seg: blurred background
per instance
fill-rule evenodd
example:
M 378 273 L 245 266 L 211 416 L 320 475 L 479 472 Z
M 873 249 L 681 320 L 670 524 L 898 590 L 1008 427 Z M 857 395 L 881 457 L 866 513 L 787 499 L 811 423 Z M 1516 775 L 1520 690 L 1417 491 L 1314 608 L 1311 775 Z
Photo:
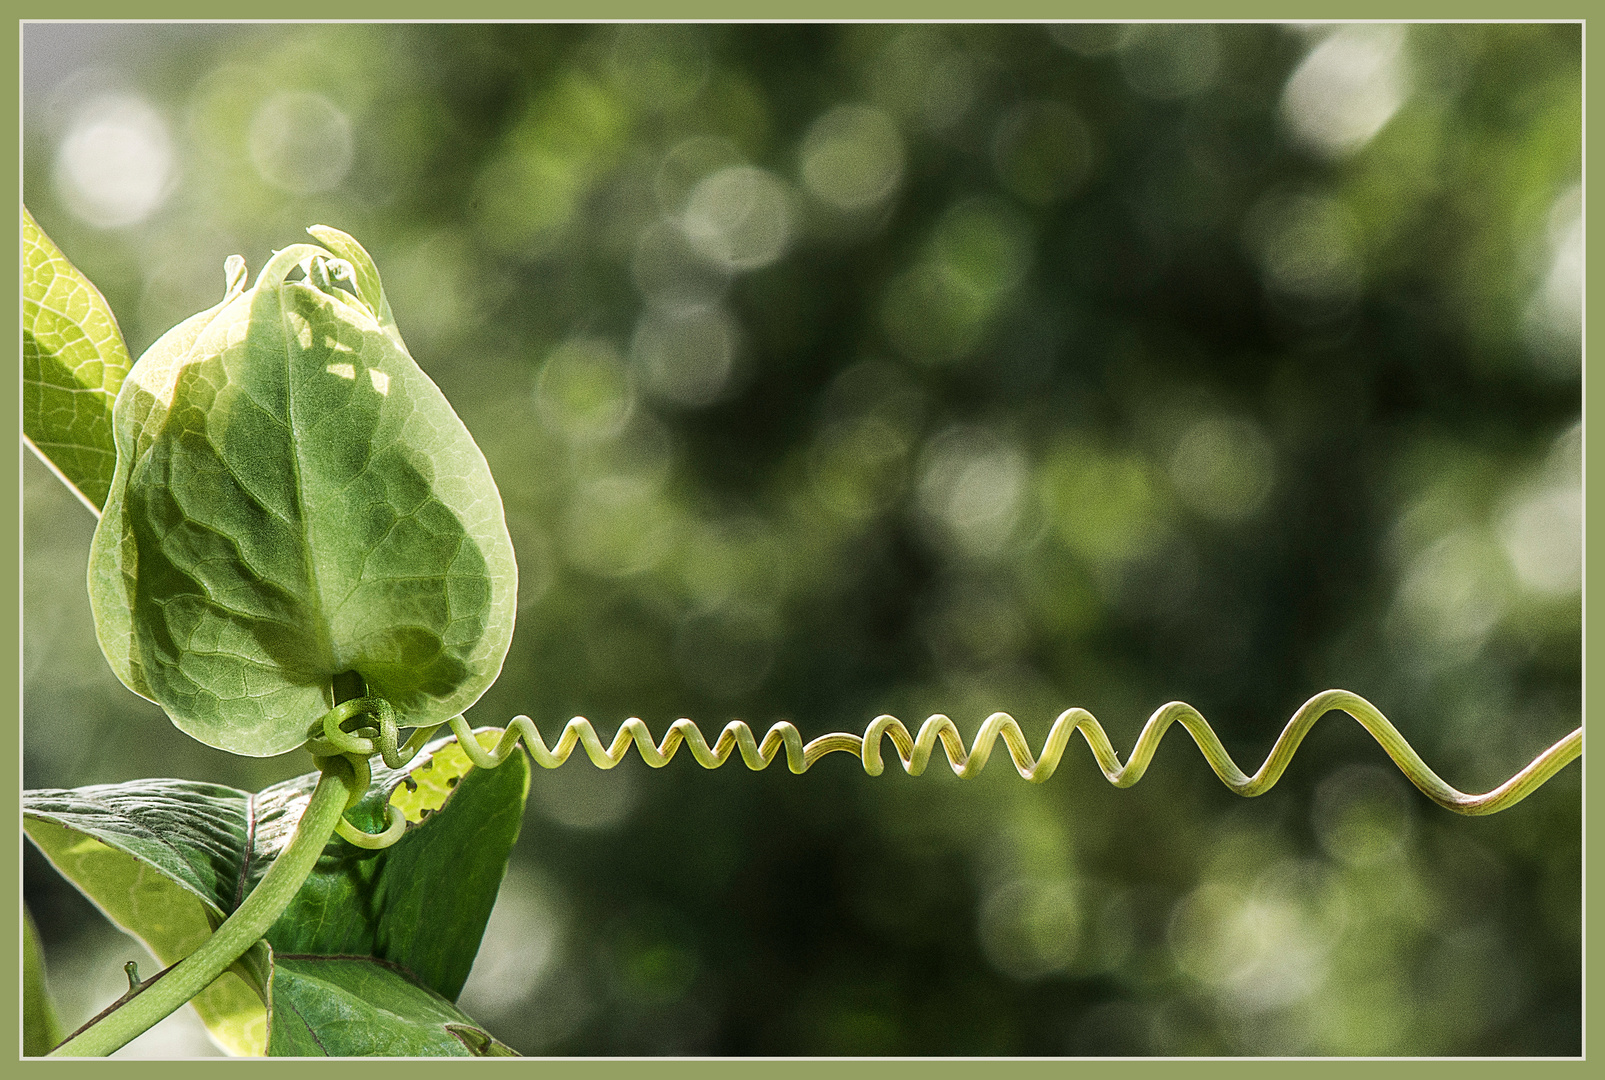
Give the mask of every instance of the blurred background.
M 1010 710 L 1037 746 L 1065 707 L 1092 709 L 1124 756 L 1150 712 L 1173 698 L 1198 706 L 1249 772 L 1302 701 L 1335 686 L 1377 703 L 1438 772 L 1462 790 L 1487 791 L 1581 722 L 1581 37 L 1578 25 L 28 25 L 24 27 L 24 198 L 40 224 L 106 294 L 136 355 L 169 326 L 220 298 L 227 254 L 261 263 L 320 221 L 350 231 L 376 256 L 405 339 L 479 440 L 500 486 L 521 569 L 517 632 L 501 679 L 469 716 L 484 725 L 527 711 L 551 738 L 577 713 L 608 735 L 621 720 L 795 722 L 806 737 L 945 712 L 969 738 L 990 711 Z M 523 1053 L 750 1055 L 1580 1054 L 1581 1046 L 1580 767 L 1498 817 L 1466 820 L 1429 804 L 1351 720 L 1318 726 L 1275 791 L 1249 802 L 1224 789 L 1179 728 L 1138 787 L 1112 790 L 1078 739 L 1047 785 L 1024 784 L 1000 752 L 981 778 L 868 776 L 850 755 L 828 757 L 806 774 L 572 763 L 534 778 L 522 835 L 462 1007 Z M 255 788 L 309 769 L 305 755 L 239 760 L 195 744 L 115 680 L 95 644 L 83 581 L 92 517 L 29 455 L 25 461 L 25 784 L 34 788 L 178 775 Z M 69 1025 L 116 997 L 131 946 L 28 849 L 25 885 Z M 178 1023 L 145 1052 L 209 1053 L 204 1035 Z

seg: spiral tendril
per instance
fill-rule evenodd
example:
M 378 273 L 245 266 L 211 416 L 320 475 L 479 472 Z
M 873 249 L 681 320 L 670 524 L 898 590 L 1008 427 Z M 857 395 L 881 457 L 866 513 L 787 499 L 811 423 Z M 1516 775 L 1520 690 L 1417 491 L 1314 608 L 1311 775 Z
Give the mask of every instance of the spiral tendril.
M 474 767 L 495 769 L 521 744 L 536 764 L 551 770 L 565 763 L 578 745 L 598 768 L 611 769 L 623 761 L 632 744 L 649 767 L 665 767 L 683 744 L 704 769 L 719 768 L 738 753 L 749 769 L 763 771 L 784 752 L 789 771 L 801 775 L 825 755 L 842 751 L 859 757 L 869 776 L 884 772 L 883 740 L 889 738 L 907 775 L 923 774 L 940 744 L 953 771 L 962 779 L 980 773 L 1001 738 L 1020 777 L 1041 784 L 1054 774 L 1075 732 L 1080 732 L 1109 783 L 1119 788 L 1131 787 L 1143 777 L 1169 727 L 1181 723 L 1218 777 L 1236 794 L 1253 798 L 1271 789 L 1286 769 L 1300 743 L 1319 719 L 1334 711 L 1345 712 L 1365 728 L 1412 783 L 1438 805 L 1469 817 L 1496 813 L 1520 802 L 1582 753 L 1581 726 L 1548 748 L 1503 784 L 1483 794 L 1465 794 L 1441 779 L 1376 707 L 1358 695 L 1344 690 L 1329 690 L 1311 697 L 1289 720 L 1259 770 L 1250 776 L 1239 768 L 1204 717 L 1190 705 L 1176 700 L 1158 708 L 1146 722 L 1127 761 L 1123 765 L 1100 722 L 1086 709 L 1070 708 L 1055 719 L 1040 755 L 1034 758 L 1018 722 L 1006 712 L 989 715 L 968 750 L 954 722 L 942 713 L 927 718 L 916 736 L 896 717 L 881 714 L 861 735 L 834 732 L 804 743 L 796 726 L 784 720 L 773 725 L 760 742 L 745 721 L 731 720 L 711 746 L 693 721 L 677 719 L 659 744 L 641 719 L 628 718 L 606 745 L 586 717 L 573 717 L 550 748 L 528 715 L 514 716 L 493 749 L 484 748 L 462 715 L 448 721 L 451 730 Z M 338 706 L 313 726 L 309 746 L 317 756 L 342 755 L 358 769 L 359 780 L 369 773 L 367 754 L 378 753 L 392 770 L 402 768 L 441 725 L 418 729 L 400 746 L 394 710 L 379 698 L 362 698 Z M 339 835 L 361 847 L 384 847 L 398 839 L 406 824 L 392 806 L 389 827 L 381 834 L 366 834 L 342 820 Z
M 365 696 L 339 703 L 310 727 L 306 746 L 321 766 L 329 759 L 342 758 L 353 770 L 356 777 L 345 810 L 349 811 L 366 793 L 371 781 L 370 756 L 377 752 L 388 767 L 399 770 L 414 757 L 440 725 L 417 728 L 405 745 L 398 745 L 399 734 L 394 707 L 382 698 Z M 406 818 L 395 806 L 387 806 L 387 827 L 378 834 L 365 832 L 342 816 L 335 828 L 337 835 L 356 846 L 370 850 L 388 847 L 400 839 L 406 828 Z
M 1346 712 L 1370 733 L 1414 785 L 1440 806 L 1465 815 L 1490 815 L 1520 802 L 1583 752 L 1581 727 L 1553 745 L 1502 785 L 1481 795 L 1464 793 L 1440 779 L 1379 710 L 1358 694 L 1332 689 L 1311 697 L 1290 719 L 1260 769 L 1250 776 L 1238 767 L 1204 717 L 1190 705 L 1176 700 L 1157 709 L 1147 721 L 1127 762 L 1122 764 L 1101 724 L 1086 709 L 1069 708 L 1054 722 L 1040 756 L 1034 758 L 1018 723 L 1006 713 L 996 712 L 986 719 L 968 751 L 955 724 L 946 715 L 932 715 L 914 736 L 899 719 L 885 714 L 873 720 L 862 736 L 835 732 L 804 743 L 796 727 L 785 721 L 774 724 L 759 743 L 744 721 L 730 721 L 711 747 L 692 720 L 677 720 L 659 745 L 641 719 L 627 719 L 607 746 L 584 717 L 571 719 L 550 749 L 529 716 L 516 716 L 492 751 L 481 747 L 462 716 L 448 722 L 475 767 L 495 768 L 521 743 L 536 763 L 549 770 L 562 764 L 578 744 L 597 767 L 608 770 L 620 763 L 633 743 L 649 767 L 666 766 L 683 742 L 703 768 L 719 768 L 737 751 L 750 770 L 766 769 L 784 748 L 789 771 L 800 775 L 826 754 L 844 752 L 859 756 L 868 775 L 879 775 L 884 769 L 882 739 L 889 737 L 907 774 L 917 777 L 927 768 L 939 741 L 955 774 L 970 778 L 982 770 L 1001 737 L 1020 776 L 1033 783 L 1045 782 L 1056 770 L 1074 732 L 1081 733 L 1110 784 L 1130 788 L 1143 776 L 1168 728 L 1178 722 L 1187 730 L 1218 777 L 1234 792 L 1249 798 L 1267 792 L 1283 774 L 1301 741 L 1320 718 L 1333 711 Z

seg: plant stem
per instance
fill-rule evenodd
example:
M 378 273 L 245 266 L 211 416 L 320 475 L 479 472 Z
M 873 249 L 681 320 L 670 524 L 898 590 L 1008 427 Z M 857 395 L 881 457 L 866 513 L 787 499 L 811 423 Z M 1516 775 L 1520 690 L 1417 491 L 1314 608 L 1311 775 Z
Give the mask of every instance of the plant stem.
M 282 914 L 306 880 L 354 794 L 355 774 L 344 758 L 318 759 L 322 773 L 292 838 L 256 887 L 218 929 L 195 951 L 123 1005 L 57 1047 L 49 1056 L 106 1056 L 119 1049 L 200 993 L 265 934 Z

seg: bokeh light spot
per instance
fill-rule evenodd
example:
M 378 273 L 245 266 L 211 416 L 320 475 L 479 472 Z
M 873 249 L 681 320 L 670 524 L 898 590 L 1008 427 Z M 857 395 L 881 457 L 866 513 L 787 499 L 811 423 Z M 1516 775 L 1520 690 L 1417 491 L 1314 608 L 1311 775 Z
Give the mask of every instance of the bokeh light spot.
M 1581 427 L 1574 427 L 1557 439 L 1536 482 L 1519 488 L 1505 510 L 1499 525 L 1500 536 L 1519 582 L 1527 589 L 1538 594 L 1557 598 L 1575 595 L 1581 590 L 1583 574 L 1583 522 L 1581 452 Z
M 658 497 L 657 485 L 647 478 L 614 475 L 603 477 L 584 485 L 570 504 L 564 528 L 565 554 L 570 564 L 602 577 L 621 578 L 648 572 L 661 563 L 675 543 L 676 523 Z
M 684 210 L 686 201 L 697 184 L 706 177 L 723 169 L 745 164 L 741 151 L 729 140 L 719 136 L 697 135 L 679 142 L 665 155 L 654 178 L 653 189 L 660 210 L 667 216 L 678 217 Z
M 1036 205 L 1051 204 L 1078 190 L 1088 177 L 1092 162 L 1091 138 L 1085 124 L 1070 106 L 1054 101 L 1024 103 L 1011 111 L 999 125 L 993 147 L 993 159 L 1000 179 L 1007 190 L 1025 202 Z
M 102 228 L 116 228 L 141 223 L 163 204 L 172 188 L 174 165 L 172 144 L 164 118 L 142 98 L 124 93 L 98 96 L 81 106 L 60 146 L 56 162 L 56 185 L 61 198 L 73 214 L 88 224 Z
M 792 215 L 790 197 L 782 181 L 768 171 L 749 166 L 726 168 L 704 179 L 691 191 L 681 222 L 692 247 L 709 260 L 732 271 L 751 271 L 768 265 L 780 258 L 790 241 Z
M 1170 459 L 1169 472 L 1179 494 L 1190 507 L 1209 517 L 1228 522 L 1240 521 L 1252 515 L 1263 503 L 1274 477 L 1274 450 L 1256 425 L 1242 417 L 1212 416 L 1196 422 L 1184 432 Z
M 560 345 L 548 357 L 536 379 L 536 404 L 543 418 L 555 428 L 572 438 L 586 441 L 612 437 L 622 429 L 633 408 L 634 395 L 626 366 L 611 345 L 595 339 L 575 339 Z
M 860 522 L 891 507 L 903 489 L 904 463 L 910 446 L 903 432 L 880 416 L 872 414 L 828 424 L 811 446 L 808 455 L 813 496 L 821 507 L 841 521 Z
M 949 429 L 933 439 L 923 456 L 919 489 L 921 505 L 938 527 L 940 534 L 954 539 L 962 549 L 978 555 L 995 554 L 1007 543 L 1021 516 L 1029 467 L 1022 451 L 991 431 L 969 427 Z
M 980 908 L 979 935 L 988 960 L 998 970 L 1016 979 L 1029 982 L 1068 968 L 1075 959 L 1081 936 L 1081 910 L 1072 880 L 1059 878 L 1046 880 L 1022 879 L 1006 883 L 990 892 Z
M 1392 615 L 1397 633 L 1446 662 L 1464 662 L 1476 654 L 1505 613 L 1509 602 L 1508 564 L 1501 549 L 1481 531 L 1467 526 L 1447 535 L 1413 559 L 1396 593 Z
M 564 929 L 561 908 L 551 887 L 529 870 L 516 864 L 510 866 L 501 884 L 475 961 L 458 1002 L 484 1022 L 499 1023 L 514 1019 L 529 1006 L 529 999 L 551 973 Z
M 1107 450 L 1081 440 L 1068 440 L 1050 455 L 1039 475 L 1042 493 L 1055 532 L 1076 556 L 1096 566 L 1112 566 L 1144 557 L 1157 550 L 1168 536 L 1165 503 L 1159 491 L 1164 480 L 1147 462 L 1132 454 Z
M 638 787 L 631 768 L 623 767 L 605 771 L 596 768 L 582 753 L 558 769 L 543 771 L 537 782 L 530 785 L 530 796 L 543 816 L 556 823 L 577 830 L 604 830 L 618 827 L 626 820 L 638 801 Z
M 900 30 L 884 48 L 870 74 L 872 88 L 875 99 L 904 120 L 931 131 L 944 131 L 956 125 L 968 112 L 975 98 L 975 63 L 967 53 L 950 42 L 942 28 L 927 26 L 909 26 Z
M 1584 253 L 1581 186 L 1574 185 L 1562 193 L 1553 204 L 1549 213 L 1544 246 L 1548 257 L 1547 268 L 1526 309 L 1523 328 L 1527 343 L 1539 368 L 1556 377 L 1576 377 L 1581 372 L 1582 352 Z
M 883 303 L 883 319 L 891 339 L 912 359 L 940 363 L 962 359 L 973 352 L 1004 300 L 1024 279 L 1031 257 L 1030 235 L 1018 214 L 999 202 L 987 198 L 962 201 L 943 215 L 916 264 L 890 282 Z
M 674 312 L 688 312 L 704 310 L 718 303 L 728 290 L 731 274 L 726 266 L 710 262 L 701 256 L 679 226 L 667 221 L 659 221 L 643 230 L 639 237 L 631 265 L 632 276 L 637 289 L 655 307 Z
M 805 185 L 816 197 L 840 210 L 855 211 L 877 204 L 891 195 L 901 180 L 904 164 L 904 145 L 895 125 L 882 110 L 860 105 L 841 105 L 814 120 L 803 140 L 801 151 L 801 172 Z
M 1362 293 L 1365 267 L 1357 244 L 1357 227 L 1352 212 L 1337 198 L 1308 192 L 1293 193 L 1276 191 L 1262 198 L 1250 211 L 1245 221 L 1245 241 L 1260 265 L 1267 290 L 1294 317 L 1307 322 L 1325 321 L 1347 312 Z
M 1283 119 L 1295 138 L 1322 156 L 1333 158 L 1351 154 L 1366 146 L 1404 103 L 1409 91 L 1409 73 L 1404 59 L 1407 28 L 1392 23 L 1346 26 L 1331 33 L 1311 50 L 1286 83 L 1281 105 Z
M 1213 86 L 1220 63 L 1220 46 L 1217 27 L 1208 24 L 1131 24 L 1122 31 L 1119 48 L 1120 62 L 1128 84 L 1139 94 L 1156 100 L 1171 100 L 1195 95 Z
M 1231 1007 L 1252 1014 L 1275 1009 L 1312 997 L 1326 984 L 1330 971 L 1329 955 L 1338 944 L 1348 906 L 1340 884 L 1331 876 L 1295 863 L 1282 863 L 1272 867 L 1251 885 L 1229 881 L 1207 881 L 1177 904 L 1168 930 L 1172 953 L 1180 970 L 1219 993 Z
M 260 176 L 272 185 L 296 193 L 317 193 L 336 187 L 347 175 L 353 162 L 353 132 L 350 118 L 326 97 L 313 92 L 296 91 L 277 94 L 264 103 L 252 118 L 249 134 L 250 157 Z
M 734 368 L 739 334 L 732 318 L 721 308 L 676 313 L 647 310 L 638 322 L 632 345 L 632 358 L 647 390 L 673 403 L 689 407 L 703 407 L 717 400 L 726 388 Z
M 690 103 L 707 82 L 709 67 L 708 49 L 702 29 L 694 25 L 636 24 L 618 26 L 610 59 L 612 74 L 619 85 L 645 110 L 661 112 L 678 109 Z
M 1396 860 L 1404 856 L 1411 839 L 1412 822 L 1408 789 L 1395 771 L 1372 765 L 1349 766 L 1324 779 L 1317 790 L 1311 818 L 1319 841 L 1329 855 L 1348 866 L 1368 867 Z

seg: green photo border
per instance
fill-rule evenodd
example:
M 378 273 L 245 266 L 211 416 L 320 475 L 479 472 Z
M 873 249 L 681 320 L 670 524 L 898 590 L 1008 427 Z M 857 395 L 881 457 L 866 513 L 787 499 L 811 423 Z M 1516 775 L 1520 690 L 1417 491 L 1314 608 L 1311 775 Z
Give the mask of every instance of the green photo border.
M 1048 0 L 809 0 L 764 5 L 724 0 L 544 0 L 538 4 L 491 0 L 445 5 L 413 1 L 335 3 L 288 0 L 274 5 L 254 5 L 256 18 L 276 20 L 647 20 L 818 21 L 1144 19 L 1303 20 L 1362 19 L 1461 20 L 1584 20 L 1585 193 L 1593 194 L 1586 164 L 1592 84 L 1584 4 L 1577 2 L 1525 5 L 1433 0 L 1401 7 L 1369 0 L 1329 4 L 1274 4 L 1244 0 L 1208 5 L 1149 0 L 1141 4 L 1052 2 Z M 1213 1060 L 1067 1060 L 919 1059 L 884 1061 L 609 1059 L 537 1059 L 544 1076 L 596 1078 L 649 1073 L 655 1077 L 726 1076 L 801 1077 L 828 1068 L 832 1075 L 955 1077 L 1001 1066 L 1012 1075 L 1065 1075 L 1064 1069 L 1133 1078 L 1162 1073 L 1206 1076 L 1293 1067 L 1300 1074 L 1362 1068 L 1387 1073 L 1472 1078 L 1508 1074 L 1511 1065 L 1506 1059 L 1365 1061 L 1285 1059 Z M 13 611 L 20 613 L 21 519 L 20 375 L 4 381 L 0 401 L 17 455 L 4 483 L 6 496 L 0 514 L 0 550 L 18 572 L 5 580 Z M 1602 453 L 1588 445 L 1588 415 L 1597 412 L 1605 389 L 1587 374 L 1585 337 L 1585 528 L 1600 521 L 1600 534 L 1588 539 L 1585 550 L 1584 717 L 1600 694 L 1601 646 L 1587 636 L 1588 557 L 1605 553 L 1605 515 L 1589 510 L 1590 474 L 1600 470 Z M 4 717 L 18 749 L 14 791 L 6 803 L 9 837 L 3 877 L 12 927 L 20 926 L 22 840 L 20 825 L 21 751 L 20 663 L 7 669 Z M 21 37 L 23 20 L 129 19 L 129 7 L 104 0 L 20 4 L 16 34 L 17 202 L 21 201 L 20 154 Z M 298 1062 L 282 1065 L 332 1076 L 332 1070 L 412 1074 L 435 1065 L 429 1062 Z M 183 0 L 138 5 L 140 19 L 217 20 L 219 5 Z M 1588 899 L 1589 866 L 1598 843 L 1601 805 L 1589 805 L 1584 759 L 1584 922 L 1605 901 Z M 1597 1011 L 1587 994 L 1587 975 L 1594 952 L 1585 929 L 1584 1060 L 1522 1062 L 1520 1069 L 1584 1069 Z M 166 1078 L 218 1067 L 211 1061 L 117 1063 L 115 1074 Z M 24 1071 L 52 1069 L 51 1076 L 77 1075 L 98 1065 L 20 1059 L 20 1025 L 9 1028 L 1 1055 L 16 1055 Z M 20 1016 L 20 931 L 7 936 L 1 953 L 16 978 L 5 983 L 0 999 L 13 1017 Z M 20 658 L 20 617 L 4 622 L 0 648 Z M 9 308 L 9 340 L 20 341 L 20 299 Z M 5 278 L 19 297 L 21 270 L 14 259 Z M 1595 286 L 1585 298 L 1585 322 L 1594 300 L 1605 288 Z M 502 1062 L 501 1068 L 525 1068 L 531 1063 Z

